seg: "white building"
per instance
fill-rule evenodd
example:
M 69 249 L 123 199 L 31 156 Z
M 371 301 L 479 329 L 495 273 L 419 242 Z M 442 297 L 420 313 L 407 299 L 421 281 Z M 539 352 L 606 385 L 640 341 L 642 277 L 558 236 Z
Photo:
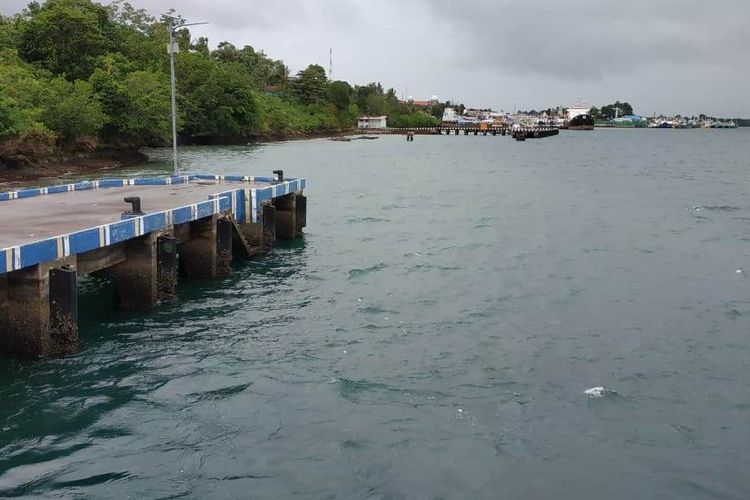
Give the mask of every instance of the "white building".
M 442 117 L 442 122 L 445 123 L 455 123 L 458 119 L 457 115 L 454 108 L 450 107 L 446 107 L 444 110 Z
M 362 116 L 358 118 L 358 128 L 363 129 L 383 129 L 387 128 L 387 116 Z

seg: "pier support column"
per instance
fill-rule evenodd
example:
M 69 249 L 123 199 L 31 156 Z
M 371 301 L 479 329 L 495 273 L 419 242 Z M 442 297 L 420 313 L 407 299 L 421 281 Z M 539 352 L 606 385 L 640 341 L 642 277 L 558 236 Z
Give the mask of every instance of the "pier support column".
M 115 303 L 117 307 L 127 310 L 141 311 L 150 309 L 158 303 L 160 296 L 158 260 L 157 255 L 158 233 L 151 233 L 126 242 L 126 260 L 105 270 L 105 274 L 113 279 L 115 292 Z
M 49 296 L 50 318 L 50 328 L 53 345 L 53 354 L 66 354 L 76 352 L 79 346 L 78 323 L 77 276 L 76 270 L 67 265 L 61 268 L 50 269 L 49 274 Z
M 273 203 L 276 210 L 276 236 L 280 239 L 292 239 L 296 237 L 297 233 L 296 212 L 296 194 L 290 194 L 274 199 Z
M 175 237 L 170 235 L 166 235 L 157 237 L 157 278 L 158 300 L 164 302 L 173 300 L 176 294 L 177 274 L 178 261 L 177 258 L 177 241 Z
M 57 268 L 75 259 L 67 259 L 51 264 L 40 264 L 9 273 L 0 280 L 0 347 L 4 353 L 11 353 L 26 357 L 37 358 L 60 354 L 74 353 L 78 348 L 77 298 L 76 289 L 76 271 L 71 267 Z
M 459 135 L 459 129 L 456 129 L 455 131 L 455 135 Z
M 233 225 L 230 219 L 220 218 L 217 221 L 217 276 L 227 276 L 231 274 L 232 249 L 233 245 Z
M 302 235 L 304 226 L 306 228 L 307 201 L 307 197 L 300 193 L 296 195 L 296 235 L 298 236 Z
M 271 205 L 262 205 L 259 217 L 258 222 L 241 224 L 241 229 L 244 236 L 256 254 L 268 253 L 272 248 L 275 238 L 275 208 Z
M 179 264 L 186 276 L 194 278 L 211 278 L 218 276 L 217 257 L 218 240 L 217 233 L 217 224 L 218 216 L 214 215 L 189 223 L 189 238 L 178 246 Z
M 263 249 L 266 253 L 271 250 L 276 239 L 276 208 L 272 205 L 264 205 L 262 209 L 262 233 L 263 231 L 262 242 Z
M 251 255 L 255 255 L 264 253 L 263 246 L 263 226 L 262 221 L 254 223 L 244 223 L 240 225 L 240 228 L 244 237 L 250 246 L 252 251 Z

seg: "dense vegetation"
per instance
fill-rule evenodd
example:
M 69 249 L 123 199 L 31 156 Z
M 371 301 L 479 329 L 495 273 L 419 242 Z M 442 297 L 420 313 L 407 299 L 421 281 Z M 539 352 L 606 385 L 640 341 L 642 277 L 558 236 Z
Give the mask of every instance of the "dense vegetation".
M 615 103 L 603 106 L 600 108 L 592 107 L 590 113 L 596 120 L 611 120 L 617 117 L 632 115 L 634 114 L 633 107 L 627 102 L 620 102 L 618 99 Z
M 169 65 L 167 50 L 169 17 L 156 18 L 120 0 L 106 6 L 87 0 L 47 0 L 41 4 L 33 1 L 20 15 L 0 18 L 0 163 L 66 150 L 92 149 L 102 144 L 130 147 L 166 144 L 171 136 Z M 248 45 L 240 49 L 225 41 L 210 51 L 206 38 L 193 39 L 186 28 L 175 31 L 180 50 L 176 58 L 179 139 L 186 142 L 232 142 L 262 137 L 280 137 L 337 131 L 354 127 L 358 114 L 388 115 L 392 125 L 418 126 L 436 123 L 434 116 L 399 101 L 392 89 L 386 92 L 378 82 L 360 86 L 343 81 L 330 81 L 321 65 L 310 65 L 292 78 L 285 64 Z

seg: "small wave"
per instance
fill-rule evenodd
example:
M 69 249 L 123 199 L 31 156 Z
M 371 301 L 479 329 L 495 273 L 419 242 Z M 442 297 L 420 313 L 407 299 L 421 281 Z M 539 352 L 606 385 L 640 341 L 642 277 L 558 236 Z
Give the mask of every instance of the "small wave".
M 407 273 L 416 272 L 424 272 L 433 271 L 433 270 L 446 272 L 447 271 L 455 271 L 463 269 L 457 266 L 445 266 L 441 265 L 424 263 L 420 263 L 410 267 L 406 271 Z
M 354 403 L 363 404 L 401 403 L 416 407 L 417 406 L 434 404 L 437 398 L 445 397 L 445 394 L 435 391 L 396 387 L 382 383 L 365 380 L 352 380 L 344 378 L 340 378 L 333 382 L 338 384 L 340 393 L 342 397 Z
M 596 386 L 587 389 L 583 391 L 583 394 L 592 399 L 601 398 L 606 395 L 608 391 L 602 386 Z
M 400 312 L 393 310 L 383 308 L 377 305 L 368 305 L 366 306 L 362 306 L 359 310 L 364 313 L 373 314 L 389 314 L 396 315 Z
M 250 382 L 245 384 L 241 384 L 198 393 L 193 393 L 189 394 L 190 397 L 194 397 L 200 400 L 215 400 L 224 399 L 233 396 L 242 392 L 252 385 Z
M 725 312 L 725 313 L 728 317 L 732 319 L 736 319 L 743 316 L 741 312 L 734 308 L 730 310 Z
M 105 473 L 78 479 L 65 481 L 59 481 L 54 484 L 58 487 L 65 488 L 93 486 L 129 478 L 132 475 L 128 472 L 112 472 L 110 473 Z
M 390 220 L 381 218 L 373 217 L 355 217 L 351 218 L 347 218 L 346 221 L 347 224 L 366 223 L 371 223 L 388 222 Z
M 348 275 L 350 279 L 359 277 L 378 271 L 385 269 L 387 266 L 381 262 L 377 264 L 366 268 L 355 268 L 348 271 Z
M 735 206 L 723 205 L 712 205 L 710 206 L 695 206 L 691 207 L 691 210 L 696 211 L 714 211 L 733 212 L 741 209 Z

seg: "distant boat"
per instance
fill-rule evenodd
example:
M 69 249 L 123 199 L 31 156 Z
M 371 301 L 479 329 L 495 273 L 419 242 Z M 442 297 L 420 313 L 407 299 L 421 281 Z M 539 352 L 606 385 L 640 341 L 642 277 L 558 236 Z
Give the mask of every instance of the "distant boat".
M 566 126 L 561 127 L 570 130 L 594 130 L 595 120 L 591 115 L 586 113 L 587 114 L 579 114 L 569 120 Z

